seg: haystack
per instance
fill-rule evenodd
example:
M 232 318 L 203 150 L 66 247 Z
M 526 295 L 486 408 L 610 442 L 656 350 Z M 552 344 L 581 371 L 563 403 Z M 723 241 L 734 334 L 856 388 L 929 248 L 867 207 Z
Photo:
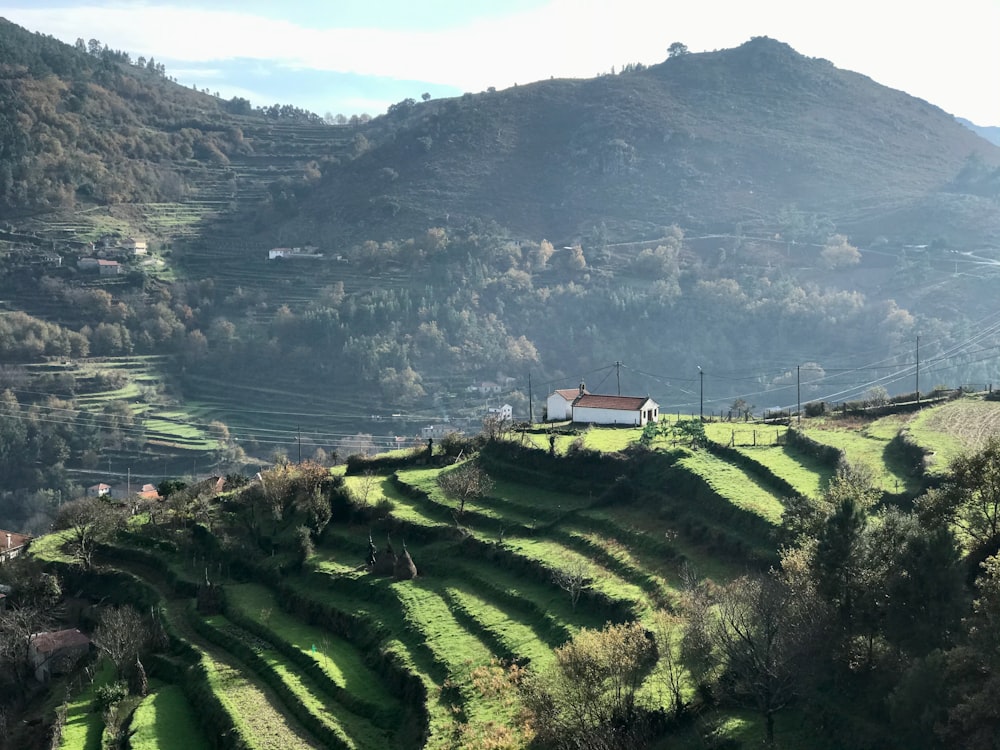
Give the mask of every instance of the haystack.
M 371 571 L 374 575 L 389 576 L 394 574 L 397 558 L 392 547 L 391 542 L 387 541 L 386 548 L 377 557 Z
M 403 554 L 395 561 L 394 576 L 397 580 L 411 580 L 417 576 L 417 569 L 408 551 L 404 541 L 403 548 Z

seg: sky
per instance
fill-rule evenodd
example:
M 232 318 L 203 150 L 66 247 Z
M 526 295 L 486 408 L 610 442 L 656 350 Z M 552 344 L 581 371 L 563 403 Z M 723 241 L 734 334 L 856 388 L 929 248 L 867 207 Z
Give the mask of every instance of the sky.
M 67 42 L 93 38 L 136 57 L 155 57 L 178 82 L 219 93 L 225 98 L 242 95 L 256 105 L 291 104 L 322 114 L 383 114 L 391 103 L 428 93 L 436 99 L 555 77 L 588 78 L 632 62 L 661 63 L 671 42 L 683 42 L 692 53 L 735 47 L 755 36 L 767 36 L 787 43 L 804 55 L 821 58 L 918 97 L 979 125 L 1000 125 L 1000 0 L 951 0 L 947 3 L 910 0 L 683 0 L 295 0 L 0 0 L 0 17 Z

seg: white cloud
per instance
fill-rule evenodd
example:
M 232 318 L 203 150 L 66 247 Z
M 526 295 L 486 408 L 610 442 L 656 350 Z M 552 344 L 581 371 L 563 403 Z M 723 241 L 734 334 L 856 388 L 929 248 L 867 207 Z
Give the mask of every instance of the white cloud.
M 170 61 L 183 68 L 194 62 L 246 58 L 293 68 L 309 68 L 451 85 L 461 90 L 476 91 L 553 77 L 589 77 L 629 62 L 655 63 L 664 59 L 669 43 L 682 40 L 693 51 L 733 47 L 758 34 L 786 41 L 805 55 L 822 57 L 985 124 L 1000 123 L 1000 47 L 994 39 L 1000 24 L 1000 5 L 994 0 L 953 0 L 946 5 L 898 0 L 843 0 L 822 6 L 791 0 L 710 0 L 682 4 L 672 0 L 556 0 L 529 10 L 433 31 L 407 31 L 371 28 L 309 28 L 289 22 L 237 12 L 132 2 L 75 5 L 67 1 L 66 8 L 0 8 L 0 14 L 17 23 L 71 42 L 78 36 L 99 38 L 111 47 Z

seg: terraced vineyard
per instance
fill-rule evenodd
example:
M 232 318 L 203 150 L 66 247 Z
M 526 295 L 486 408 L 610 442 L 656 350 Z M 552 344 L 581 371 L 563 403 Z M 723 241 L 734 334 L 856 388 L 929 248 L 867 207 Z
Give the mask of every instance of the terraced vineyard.
M 516 664 L 533 671 L 553 663 L 554 652 L 582 629 L 637 620 L 652 632 L 662 612 L 675 611 L 690 571 L 721 584 L 751 568 L 774 564 L 784 491 L 819 500 L 838 459 L 827 460 L 786 442 L 777 446 L 688 448 L 665 446 L 644 451 L 550 455 L 546 448 L 487 443 L 478 459 L 493 477 L 492 489 L 464 506 L 443 491 L 437 478 L 454 469 L 447 461 L 427 465 L 423 450 L 341 468 L 332 479 L 354 510 L 339 509 L 304 561 L 298 555 L 292 527 L 302 519 L 264 520 L 255 543 L 240 529 L 249 495 L 220 495 L 211 526 L 147 525 L 134 518 L 128 535 L 100 553 L 107 575 L 123 575 L 154 598 L 175 645 L 152 665 L 157 687 L 149 703 L 190 704 L 200 723 L 190 731 L 192 748 L 223 728 L 246 747 L 426 748 L 524 747 L 530 739 L 515 693 L 485 687 L 498 664 Z M 758 716 L 724 711 L 704 718 L 721 739 L 750 737 L 761 729 Z M 370 538 L 377 544 L 376 558 L 406 551 L 418 570 L 417 578 L 384 576 L 366 564 Z M 82 695 L 72 705 L 73 723 L 63 747 L 82 747 L 96 720 Z M 142 708 L 131 721 L 151 748 L 164 730 L 157 715 Z M 35 552 L 58 567 L 70 564 L 60 550 L 65 536 L 42 539 Z M 577 602 L 557 575 L 573 568 L 585 571 Z M 589 431 L 588 436 L 612 445 L 639 431 Z M 870 423 L 856 441 L 874 441 L 897 422 Z M 663 700 L 655 669 L 648 674 L 640 694 Z M 685 747 L 698 741 L 682 731 L 674 738 Z M 214 590 L 218 608 L 204 605 Z

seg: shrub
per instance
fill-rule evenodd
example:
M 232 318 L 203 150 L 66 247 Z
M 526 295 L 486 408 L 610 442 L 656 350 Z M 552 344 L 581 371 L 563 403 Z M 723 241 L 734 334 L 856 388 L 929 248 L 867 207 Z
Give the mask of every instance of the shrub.
M 115 704 L 127 697 L 129 693 L 128 687 L 126 681 L 118 681 L 99 686 L 95 691 L 95 707 L 99 712 L 103 713 L 107 711 Z
M 822 416 L 827 413 L 827 402 L 819 401 L 817 402 L 810 402 L 805 405 L 804 409 L 806 417 L 817 417 Z

